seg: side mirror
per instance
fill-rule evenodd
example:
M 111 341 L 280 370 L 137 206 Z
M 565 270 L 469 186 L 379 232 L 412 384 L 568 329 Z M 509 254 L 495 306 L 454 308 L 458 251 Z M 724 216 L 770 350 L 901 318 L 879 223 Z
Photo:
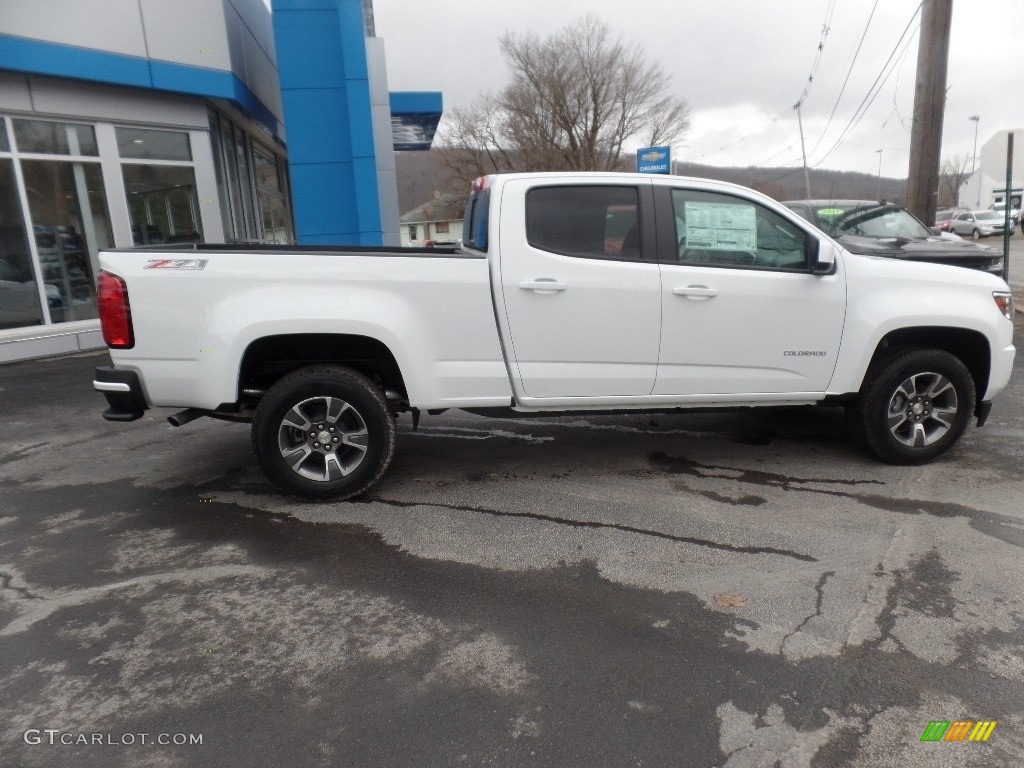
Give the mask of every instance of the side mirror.
M 937 227 L 932 227 L 928 229 L 932 235 L 940 236 L 943 232 Z
M 836 247 L 834 243 L 828 240 L 814 239 L 811 248 L 811 255 L 812 273 L 818 275 L 830 274 L 834 271 L 836 264 Z

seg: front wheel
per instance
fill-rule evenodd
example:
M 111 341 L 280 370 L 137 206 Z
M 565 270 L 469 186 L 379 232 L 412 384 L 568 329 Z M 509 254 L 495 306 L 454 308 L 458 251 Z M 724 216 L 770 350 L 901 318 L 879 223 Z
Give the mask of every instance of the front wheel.
M 343 500 L 363 493 L 383 475 L 393 456 L 396 440 L 395 423 L 381 389 L 365 375 L 351 369 L 329 366 L 312 366 L 292 372 L 273 385 L 262 399 L 254 416 L 251 434 L 253 449 L 265 474 L 282 491 L 312 500 Z
M 897 352 L 868 374 L 860 398 L 850 414 L 854 431 L 874 454 L 884 461 L 895 464 L 922 464 L 936 459 L 954 446 L 965 430 L 975 406 L 975 389 L 972 375 L 959 359 L 942 350 L 914 348 Z
M 977 240 L 981 239 L 981 233 L 979 229 L 975 228 L 972 233 L 972 239 Z

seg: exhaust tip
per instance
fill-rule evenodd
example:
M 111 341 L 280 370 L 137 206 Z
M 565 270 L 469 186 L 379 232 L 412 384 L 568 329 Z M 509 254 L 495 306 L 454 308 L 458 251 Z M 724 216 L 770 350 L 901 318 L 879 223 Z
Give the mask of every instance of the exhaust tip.
M 207 411 L 201 409 L 189 408 L 167 417 L 167 421 L 174 427 L 179 427 L 206 415 Z

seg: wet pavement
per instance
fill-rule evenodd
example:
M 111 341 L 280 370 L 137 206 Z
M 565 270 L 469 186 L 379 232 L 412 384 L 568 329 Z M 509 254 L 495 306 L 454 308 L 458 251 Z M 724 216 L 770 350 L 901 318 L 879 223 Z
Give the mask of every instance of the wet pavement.
M 415 765 L 440 766 L 1018 766 L 1024 763 L 1024 409 L 1023 360 L 984 429 L 971 428 L 960 446 L 940 463 L 907 469 L 879 464 L 850 444 L 840 411 L 812 408 L 736 413 L 490 420 L 455 411 L 424 419 L 417 433 L 403 416 L 395 462 L 380 484 L 359 502 L 317 505 L 278 496 L 261 476 L 250 453 L 247 426 L 201 420 L 174 430 L 159 410 L 132 424 L 107 424 L 89 382 L 103 354 L 0 366 L 0 766 Z M 921 743 L 921 733 L 931 720 L 998 720 L 987 743 Z

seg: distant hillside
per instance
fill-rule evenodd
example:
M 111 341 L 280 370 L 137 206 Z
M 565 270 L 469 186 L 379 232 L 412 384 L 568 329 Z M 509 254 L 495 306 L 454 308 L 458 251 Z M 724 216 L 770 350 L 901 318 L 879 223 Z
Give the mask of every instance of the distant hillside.
M 453 182 L 439 160 L 439 153 L 433 150 L 425 152 L 396 152 L 399 205 L 401 212 L 405 213 L 432 199 L 436 193 L 453 192 L 459 194 L 466 192 L 458 182 Z M 742 168 L 710 166 L 679 162 L 676 168 L 678 174 L 726 181 L 754 188 L 778 200 L 802 199 L 806 198 L 802 168 Z M 811 198 L 858 199 L 875 199 L 879 191 L 879 180 L 876 175 L 861 173 L 810 169 Z M 906 180 L 882 177 L 881 182 L 881 197 L 888 201 L 904 204 L 906 195 Z

